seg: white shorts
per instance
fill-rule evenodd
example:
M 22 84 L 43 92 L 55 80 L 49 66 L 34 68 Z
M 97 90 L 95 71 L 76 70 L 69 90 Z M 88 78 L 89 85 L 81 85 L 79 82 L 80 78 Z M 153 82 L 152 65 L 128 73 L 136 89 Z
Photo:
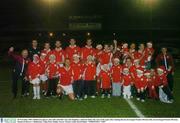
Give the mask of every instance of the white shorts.
M 66 85 L 68 86 L 59 85 L 62 87 L 63 91 L 65 91 L 66 94 L 74 93 L 73 92 L 72 84 L 70 85 Z
M 40 83 L 40 79 L 38 78 L 36 78 L 31 81 L 29 82 L 32 84 L 39 84 Z
M 43 75 L 40 75 L 40 80 L 44 82 L 48 80 L 47 76 L 45 74 L 41 74 Z

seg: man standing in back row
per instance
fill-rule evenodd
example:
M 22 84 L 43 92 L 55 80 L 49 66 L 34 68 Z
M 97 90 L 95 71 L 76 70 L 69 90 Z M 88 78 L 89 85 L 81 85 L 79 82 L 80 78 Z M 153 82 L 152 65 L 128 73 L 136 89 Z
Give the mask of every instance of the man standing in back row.
M 164 66 L 166 71 L 168 72 L 167 77 L 169 87 L 172 93 L 173 89 L 174 77 L 173 79 L 174 71 L 174 62 L 173 58 L 168 52 L 166 47 L 164 47 L 161 49 L 161 53 L 157 56 L 156 61 L 158 67 L 160 66 Z

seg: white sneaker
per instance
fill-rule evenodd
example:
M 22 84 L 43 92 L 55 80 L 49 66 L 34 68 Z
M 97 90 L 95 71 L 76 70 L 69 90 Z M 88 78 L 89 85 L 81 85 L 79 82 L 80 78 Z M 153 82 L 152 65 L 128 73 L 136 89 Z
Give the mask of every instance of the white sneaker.
M 108 98 L 112 97 L 110 96 L 112 95 L 108 94 Z
M 135 98 L 139 101 L 141 99 L 139 98 Z
M 84 99 L 87 99 L 87 95 L 84 95 Z
M 33 99 L 34 100 L 38 97 L 34 96 Z
M 143 99 L 141 99 L 141 102 L 145 102 L 145 100 Z
M 104 98 L 104 94 L 102 94 L 101 98 Z
M 91 98 L 95 98 L 94 94 L 92 97 L 91 95 Z
M 40 96 L 37 96 L 37 99 L 40 99 Z

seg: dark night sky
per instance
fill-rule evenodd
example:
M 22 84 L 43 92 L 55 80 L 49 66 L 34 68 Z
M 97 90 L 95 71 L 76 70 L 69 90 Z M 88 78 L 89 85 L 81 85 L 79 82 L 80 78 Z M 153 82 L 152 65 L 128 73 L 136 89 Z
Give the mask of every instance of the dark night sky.
M 154 0 L 158 2 L 153 5 L 149 5 L 142 2 L 143 0 L 63 0 L 55 5 L 49 10 L 48 5 L 44 4 L 41 0 L 2 0 L 0 6 L 0 16 L 1 14 L 0 26 L 1 30 L 32 29 L 49 29 L 47 28 L 56 29 L 61 29 L 66 28 L 68 20 L 68 16 L 73 15 L 101 15 L 102 19 L 101 21 L 103 25 L 103 29 L 128 29 L 126 28 L 135 29 L 151 28 L 174 29 L 180 29 L 180 14 L 179 16 L 180 8 L 180 0 Z M 145 1 L 149 0 L 144 0 Z

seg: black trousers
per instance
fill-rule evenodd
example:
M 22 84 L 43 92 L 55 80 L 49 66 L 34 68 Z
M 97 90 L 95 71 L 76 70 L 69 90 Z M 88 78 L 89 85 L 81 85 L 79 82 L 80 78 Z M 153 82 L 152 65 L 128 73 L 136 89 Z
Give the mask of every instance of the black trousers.
M 167 96 L 169 100 L 173 99 L 173 96 L 169 87 L 168 86 L 164 86 L 162 89 Z
M 56 90 L 58 79 L 56 78 L 51 78 L 53 79 L 49 79 L 48 82 L 48 87 L 47 96 L 51 96 L 51 95 L 55 96 L 56 94 Z
M 167 76 L 168 83 L 170 91 L 173 91 L 174 79 L 172 74 L 170 72 Z
M 20 74 L 20 73 L 13 72 L 12 75 L 12 92 L 15 98 L 17 96 L 18 88 L 18 80 L 21 80 L 21 84 L 22 88 L 21 91 L 21 95 L 26 95 L 24 94 L 29 93 L 29 81 L 27 81 L 23 78 L 26 77 L 22 75 L 21 77 Z
M 74 90 L 75 97 L 80 98 L 82 98 L 84 93 L 83 94 L 84 90 L 84 84 L 83 80 L 77 80 L 73 82 L 73 92 Z
M 111 89 L 102 89 L 102 95 L 103 93 L 106 97 L 108 94 L 111 94 Z
M 85 80 L 84 83 L 84 94 L 91 96 L 95 95 L 96 91 L 96 81 L 94 80 Z

